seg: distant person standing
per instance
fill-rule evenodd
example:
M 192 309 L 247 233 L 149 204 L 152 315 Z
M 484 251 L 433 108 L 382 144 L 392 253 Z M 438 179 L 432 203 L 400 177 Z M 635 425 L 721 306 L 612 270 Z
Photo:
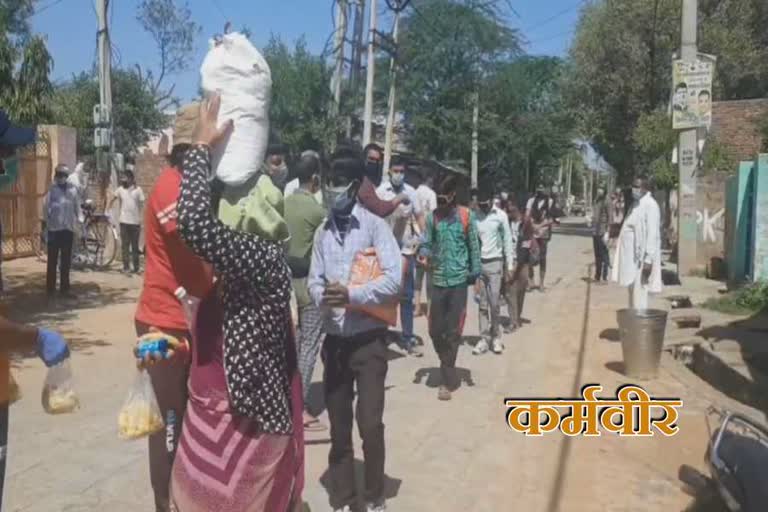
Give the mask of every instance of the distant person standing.
M 495 354 L 502 354 L 504 346 L 500 339 L 500 303 L 502 284 L 506 276 L 511 275 L 514 268 L 515 258 L 513 253 L 512 236 L 508 218 L 505 212 L 497 207 L 490 191 L 481 189 L 478 195 L 477 228 L 479 235 L 481 255 L 481 274 L 476 291 L 479 295 L 479 319 L 481 339 L 473 349 L 473 354 L 480 355 L 491 349 Z
M 636 310 L 648 309 L 648 292 L 658 293 L 662 292 L 661 263 L 661 220 L 659 207 L 651 193 L 647 178 L 636 178 L 633 183 L 632 189 L 633 205 L 626 218 L 620 232 L 612 275 L 612 280 L 629 289 L 629 307 Z
M 606 198 L 605 188 L 598 188 L 595 202 L 592 208 L 592 215 L 593 247 L 595 262 L 595 282 L 602 283 L 606 282 L 608 278 L 608 272 L 610 265 L 610 258 L 607 245 L 610 214 L 610 206 Z
M 480 256 L 480 247 L 475 216 L 471 210 L 458 205 L 456 200 L 458 181 L 455 176 L 449 176 L 442 181 L 437 190 L 438 208 L 427 217 L 426 228 L 419 254 L 422 264 L 430 269 L 432 280 L 432 302 L 429 313 L 429 333 L 440 361 L 442 381 L 438 391 L 438 400 L 451 400 L 453 391 L 457 390 L 460 384 L 456 368 L 456 362 L 466 314 L 468 286 L 475 284 L 481 273 Z
M 62 296 L 72 297 L 70 290 L 70 274 L 75 227 L 81 214 L 79 199 L 79 194 L 75 186 L 68 182 L 69 170 L 66 165 L 61 164 L 56 167 L 54 175 L 54 183 L 47 195 L 44 202 L 44 209 L 47 226 L 48 238 L 47 277 L 47 291 L 49 298 L 56 292 L 57 274 L 60 270 L 60 292 Z
M 122 247 L 123 273 L 129 273 L 129 261 L 133 262 L 133 273 L 140 274 L 139 251 L 139 240 L 141 228 L 142 211 L 145 201 L 145 197 L 142 189 L 136 185 L 133 171 L 124 171 L 119 187 L 116 190 L 108 207 L 109 211 L 118 200 L 120 204 L 119 222 Z
M 428 273 L 423 266 L 417 263 L 416 269 L 415 298 L 416 309 L 415 316 L 421 316 L 426 315 L 431 301 L 431 280 Z M 434 185 L 434 178 L 423 170 L 416 174 L 420 178 L 420 182 L 416 190 L 416 194 L 425 218 L 437 208 L 437 196 L 433 189 Z M 422 291 L 424 287 L 425 275 L 426 277 L 426 291 L 427 303 L 425 309 L 422 301 Z
M 408 197 L 408 201 L 402 204 L 386 219 L 391 227 L 400 247 L 403 260 L 403 278 L 400 301 L 400 316 L 402 331 L 402 335 L 400 343 L 401 348 L 414 357 L 421 357 L 422 353 L 416 345 L 414 333 L 414 299 L 416 256 L 420 239 L 420 235 L 424 230 L 425 223 L 424 217 L 416 191 L 413 187 L 405 182 L 406 165 L 402 163 L 396 163 L 390 166 L 388 174 L 389 179 L 377 188 L 377 194 L 382 200 L 390 201 L 403 194 Z
M 307 281 L 309 273 L 315 233 L 326 217 L 326 211 L 317 201 L 314 196 L 320 187 L 321 162 L 318 155 L 306 154 L 298 162 L 295 169 L 299 186 L 293 193 L 285 197 L 284 206 L 284 217 L 291 235 L 287 253 L 287 261 L 292 273 L 292 283 L 298 311 L 299 330 L 297 334 L 298 368 L 301 375 L 305 408 L 303 420 L 305 428 L 322 429 L 318 419 L 310 414 L 306 409 L 314 369 L 321 346 L 323 334 L 323 311 L 314 305 L 309 294 Z
M 539 285 L 538 289 L 541 293 L 545 291 L 545 278 L 547 266 L 547 249 L 551 234 L 552 225 L 554 221 L 554 211 L 555 204 L 553 199 L 547 195 L 544 186 L 539 186 L 536 191 L 536 195 L 528 200 L 526 208 L 526 216 L 530 218 L 533 224 L 534 230 L 534 236 L 539 248 Z M 532 280 L 534 276 L 533 266 L 530 266 L 529 276 Z

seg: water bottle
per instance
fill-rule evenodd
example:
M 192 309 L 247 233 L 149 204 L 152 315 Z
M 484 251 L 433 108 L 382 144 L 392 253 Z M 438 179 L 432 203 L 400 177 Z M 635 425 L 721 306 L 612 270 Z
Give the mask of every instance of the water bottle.
M 174 293 L 176 297 L 180 302 L 182 306 L 189 330 L 191 331 L 196 317 L 200 301 L 201 300 L 188 294 L 187 290 L 183 287 L 178 287 Z
M 159 354 L 164 358 L 167 357 L 169 346 L 168 340 L 164 338 L 157 338 L 159 339 L 141 341 L 137 348 L 137 355 L 139 359 L 144 359 L 146 355 Z

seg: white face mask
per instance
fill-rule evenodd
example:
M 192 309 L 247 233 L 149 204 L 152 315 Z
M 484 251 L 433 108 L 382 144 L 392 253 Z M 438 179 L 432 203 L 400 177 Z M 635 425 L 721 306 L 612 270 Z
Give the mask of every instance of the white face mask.
M 402 186 L 404 182 L 404 177 L 405 177 L 403 173 L 390 173 L 390 181 L 393 186 L 398 187 Z
M 276 186 L 280 187 L 286 183 L 288 175 L 288 168 L 284 161 L 281 165 L 277 166 L 272 166 L 270 163 L 270 176 L 273 182 Z
M 633 187 L 632 190 L 632 195 L 634 200 L 636 201 L 640 200 L 643 196 L 644 195 L 642 189 L 640 188 Z

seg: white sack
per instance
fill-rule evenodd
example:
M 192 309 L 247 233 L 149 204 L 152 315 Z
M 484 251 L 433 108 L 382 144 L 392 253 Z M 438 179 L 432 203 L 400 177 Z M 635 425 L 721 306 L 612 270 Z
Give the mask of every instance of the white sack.
M 232 186 L 242 185 L 259 171 L 264 160 L 269 136 L 269 107 L 272 83 L 270 69 L 265 59 L 243 34 L 231 33 L 210 41 L 210 48 L 200 69 L 203 90 L 207 96 L 218 91 L 222 97 L 218 120 L 220 124 L 229 119 L 234 121 L 234 129 L 226 142 L 220 145 L 213 155 L 213 168 L 217 177 L 226 184 Z

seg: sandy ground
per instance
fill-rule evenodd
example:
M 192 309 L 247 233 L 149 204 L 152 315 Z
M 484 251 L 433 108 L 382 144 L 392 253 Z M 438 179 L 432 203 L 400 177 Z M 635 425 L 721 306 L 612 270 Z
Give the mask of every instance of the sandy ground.
M 600 338 L 600 333 L 615 326 L 615 310 L 626 305 L 626 292 L 613 286 L 593 286 L 584 280 L 592 257 L 590 236 L 584 231 L 573 229 L 555 236 L 550 246 L 547 293 L 529 293 L 524 316 L 531 321 L 520 332 L 505 337 L 506 352 L 502 355 L 471 356 L 471 346 L 477 339 L 477 310 L 471 299 L 466 335 L 458 360 L 465 383 L 450 402 L 437 402 L 438 362 L 426 333 L 426 320 L 417 318 L 416 332 L 425 339 L 425 357 L 418 359 L 393 355 L 387 380 L 386 430 L 389 509 L 402 511 L 481 512 L 517 510 L 551 512 L 683 511 L 692 500 L 681 491 L 676 472 L 682 463 L 701 468 L 707 437 L 703 411 L 708 404 L 664 367 L 655 381 L 640 383 L 654 396 L 683 398 L 679 434 L 673 437 L 623 438 L 609 434 L 596 438 L 571 438 L 555 432 L 536 439 L 513 432 L 505 425 L 505 397 L 575 397 L 583 384 L 600 383 L 608 395 L 628 381 L 621 372 L 621 344 Z M 47 416 L 40 406 L 39 394 L 46 370 L 34 356 L 17 358 L 15 372 L 25 397 L 12 407 L 5 510 L 15 512 L 152 511 L 145 442 L 124 442 L 117 439 L 116 416 L 134 374 L 130 353 L 134 340 L 132 319 L 141 280 L 114 272 L 77 272 L 72 276 L 78 301 L 47 303 L 44 296 L 44 266 L 32 259 L 4 263 L 12 315 L 17 320 L 62 329 L 73 345 L 73 365 L 83 406 L 75 415 Z M 324 474 L 329 446 L 327 433 L 308 433 L 305 499 L 314 511 L 329 510 Z M 323 364 L 318 363 L 310 399 L 325 423 L 319 381 Z

